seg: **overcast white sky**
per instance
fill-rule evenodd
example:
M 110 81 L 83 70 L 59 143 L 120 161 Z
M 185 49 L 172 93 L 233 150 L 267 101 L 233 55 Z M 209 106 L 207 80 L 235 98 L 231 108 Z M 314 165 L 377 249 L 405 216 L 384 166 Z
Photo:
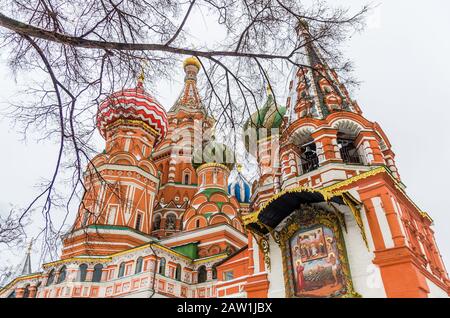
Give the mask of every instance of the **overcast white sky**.
M 345 50 L 348 56 L 355 64 L 355 76 L 363 82 L 353 97 L 357 99 L 365 117 L 380 124 L 392 143 L 401 177 L 407 188 L 407 192 L 422 210 L 427 211 L 435 221 L 436 238 L 446 265 L 450 267 L 450 212 L 447 203 L 449 172 L 450 145 L 448 129 L 450 113 L 450 103 L 448 98 L 450 62 L 448 55 L 450 44 L 448 33 L 450 29 L 450 1 L 391 0 L 375 2 L 380 4 L 369 19 L 368 27 L 363 33 L 355 35 L 347 44 Z M 0 165 L 2 178 L 0 182 L 0 213 L 4 213 L 9 204 L 22 206 L 29 202 L 37 192 L 35 185 L 41 178 L 49 176 L 55 161 L 55 145 L 43 143 L 36 144 L 31 137 L 26 144 L 18 140 L 20 136 L 10 126 L 8 121 L 0 118 Z M 21 83 L 15 83 L 12 75 L 9 71 L 4 60 L 0 60 L 0 109 L 4 108 Z M 172 83 L 159 83 L 159 99 L 167 109 L 172 105 L 181 88 L 182 76 L 180 72 Z M 0 252 L 0 267 L 7 261 L 18 262 L 24 251 L 13 250 Z M 359 8 L 364 1 L 352 0 L 342 0 L 341 4 Z M 34 269 L 38 270 L 35 256 Z

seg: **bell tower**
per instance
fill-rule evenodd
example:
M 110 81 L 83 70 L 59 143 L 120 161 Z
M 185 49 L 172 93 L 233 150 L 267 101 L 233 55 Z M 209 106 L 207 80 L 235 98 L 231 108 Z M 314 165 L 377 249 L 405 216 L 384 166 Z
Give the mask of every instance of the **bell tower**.
M 435 241 L 432 228 L 433 222 L 430 216 L 419 208 L 407 194 L 394 160 L 395 156 L 388 138 L 379 124 L 364 117 L 358 104 L 350 95 L 336 73 L 329 65 L 312 39 L 308 25 L 300 23 L 298 29 L 299 41 L 303 44 L 301 57 L 289 83 L 289 92 L 286 103 L 286 112 L 279 127 L 279 166 L 269 172 L 265 183 L 261 183 L 262 176 L 254 192 L 253 212 L 243 217 L 246 227 L 271 247 L 265 251 L 266 265 L 284 269 L 287 274 L 292 266 L 299 270 L 304 265 L 316 271 L 321 271 L 302 248 L 304 241 L 289 242 L 295 235 L 305 233 L 313 226 L 325 226 L 323 220 L 313 218 L 320 215 L 331 220 L 335 214 L 346 220 L 340 226 L 338 218 L 328 223 L 336 227 L 335 233 L 344 230 L 346 250 L 350 266 L 355 276 L 347 275 L 348 283 L 353 282 L 358 289 L 345 291 L 350 295 L 354 292 L 363 296 L 376 297 L 432 297 L 438 295 L 448 295 L 450 282 Z M 284 289 L 268 288 L 269 297 L 296 297 L 300 295 L 313 295 L 319 286 L 327 286 L 327 282 L 317 283 L 310 290 L 297 280 L 285 280 Z M 376 286 L 368 286 L 367 268 L 373 268 L 381 283 Z M 263 109 L 253 121 L 261 120 L 264 128 L 273 128 L 266 119 L 267 114 Z M 292 243 L 298 250 L 297 254 L 289 252 L 285 247 Z M 274 281 L 283 281 L 284 277 L 273 275 L 270 279 Z M 269 178 L 280 174 L 279 184 Z M 288 231 L 298 227 L 297 234 Z M 325 292 L 319 295 L 326 297 L 332 295 Z M 334 262 L 323 261 L 326 267 Z M 343 276 L 350 271 L 342 269 Z

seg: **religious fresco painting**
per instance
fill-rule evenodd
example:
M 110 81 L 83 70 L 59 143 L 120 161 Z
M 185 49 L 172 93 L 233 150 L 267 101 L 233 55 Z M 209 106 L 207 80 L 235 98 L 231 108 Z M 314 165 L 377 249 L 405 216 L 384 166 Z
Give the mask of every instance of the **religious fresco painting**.
M 325 297 L 340 294 L 340 291 L 345 288 L 345 281 L 340 260 L 339 251 L 337 245 L 337 241 L 333 231 L 329 228 L 325 226 L 320 225 L 307 229 L 300 229 L 291 237 L 290 242 L 291 262 L 295 294 L 298 297 Z

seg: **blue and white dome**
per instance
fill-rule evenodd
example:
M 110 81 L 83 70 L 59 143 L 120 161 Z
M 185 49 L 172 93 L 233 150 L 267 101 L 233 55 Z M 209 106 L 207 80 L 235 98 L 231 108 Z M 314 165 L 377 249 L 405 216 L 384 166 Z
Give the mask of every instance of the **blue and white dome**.
M 248 181 L 243 177 L 241 173 L 238 173 L 236 180 L 235 180 L 228 185 L 228 190 L 229 194 L 235 196 L 237 200 L 241 203 L 248 203 L 250 202 L 251 192 L 251 187 Z

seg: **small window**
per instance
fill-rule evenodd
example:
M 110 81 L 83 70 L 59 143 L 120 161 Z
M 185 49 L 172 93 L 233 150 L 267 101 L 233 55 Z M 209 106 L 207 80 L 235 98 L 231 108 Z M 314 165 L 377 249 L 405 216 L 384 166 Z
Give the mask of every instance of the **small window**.
M 92 282 L 100 282 L 102 277 L 103 265 L 101 264 L 96 264 L 94 267 L 93 277 L 92 278 Z
M 212 267 L 212 279 L 217 279 L 217 269 L 214 265 L 214 267 Z
M 223 279 L 224 281 L 228 281 L 234 279 L 234 275 L 233 271 L 227 271 L 223 273 Z
M 35 288 L 35 292 L 34 293 L 33 298 L 36 298 L 38 294 L 41 284 L 41 282 L 38 282 Z
M 175 230 L 176 224 L 176 216 L 173 214 L 168 214 L 166 218 L 166 222 L 165 225 L 166 230 Z
M 177 264 L 176 268 L 175 277 L 176 280 L 181 281 L 181 273 L 182 269 L 180 264 Z
M 143 262 L 143 258 L 141 257 L 139 257 L 136 262 L 135 274 L 141 273 L 142 271 Z
M 125 264 L 123 261 L 119 266 L 118 278 L 123 277 L 125 272 Z
M 79 280 L 80 282 L 84 282 L 86 281 L 87 271 L 88 265 L 86 264 L 81 264 L 79 267 Z
M 54 269 L 53 269 L 49 272 L 47 280 L 46 285 L 47 286 L 51 285 L 53 283 L 55 274 L 54 273 Z
M 188 173 L 184 173 L 183 182 L 183 184 L 187 184 L 186 185 L 190 184 L 190 174 Z
M 87 211 L 84 211 L 83 215 L 82 224 L 81 223 L 82 227 L 85 227 L 87 224 L 89 217 L 89 211 L 85 210 Z
M 154 230 L 159 230 L 161 226 L 161 216 L 159 215 L 157 215 L 154 220 L 153 229 Z
M 205 266 L 200 266 L 198 269 L 198 280 L 197 278 L 198 283 L 202 283 L 206 281 L 207 279 L 207 271 Z
M 143 213 L 138 213 L 136 218 L 136 222 L 135 229 L 139 231 L 141 230 L 142 214 Z
M 27 285 L 24 290 L 23 297 L 24 298 L 29 298 L 30 294 L 30 285 Z
M 62 266 L 59 272 L 59 274 L 57 282 L 58 284 L 64 282 L 66 278 L 66 266 Z
M 165 270 L 166 262 L 165 258 L 161 258 L 160 260 L 158 273 L 162 275 L 165 275 Z
M 200 226 L 200 219 L 197 219 L 196 222 L 196 228 L 199 228 Z

